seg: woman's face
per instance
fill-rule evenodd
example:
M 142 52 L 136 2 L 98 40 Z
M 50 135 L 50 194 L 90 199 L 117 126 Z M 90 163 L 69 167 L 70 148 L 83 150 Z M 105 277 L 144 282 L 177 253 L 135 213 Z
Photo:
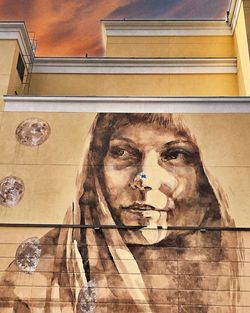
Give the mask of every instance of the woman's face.
M 197 207 L 198 199 L 197 189 L 198 181 L 198 164 L 200 164 L 197 146 L 186 136 L 180 135 L 173 129 L 151 124 L 136 124 L 122 127 L 116 130 L 111 137 L 108 151 L 104 159 L 104 175 L 107 199 L 117 223 L 129 226 L 146 226 L 138 231 L 132 230 L 126 232 L 125 239 L 126 243 L 151 244 L 159 242 L 167 236 L 166 231 L 155 229 L 159 226 L 165 227 L 170 226 L 198 226 L 205 214 L 203 209 Z

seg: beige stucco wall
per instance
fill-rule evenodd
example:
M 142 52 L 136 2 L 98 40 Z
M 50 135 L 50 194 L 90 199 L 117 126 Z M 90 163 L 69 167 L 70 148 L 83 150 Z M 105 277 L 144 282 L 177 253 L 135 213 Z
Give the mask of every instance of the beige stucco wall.
M 7 176 L 12 175 L 22 178 L 25 184 L 26 191 L 24 197 L 16 208 L 8 208 L 1 206 L 0 215 L 1 222 L 38 223 L 62 223 L 65 211 L 75 199 L 75 188 L 76 174 L 80 167 L 82 158 L 83 144 L 93 120 L 94 114 L 85 114 L 61 113 L 1 113 L 0 138 L 0 180 Z M 48 122 L 51 128 L 51 134 L 48 140 L 40 146 L 30 147 L 19 144 L 16 139 L 15 134 L 16 129 L 20 122 L 28 118 L 41 118 Z
M 0 43 L 0 96 L 1 94 L 0 101 L 0 110 L 2 110 L 3 102 L 2 95 L 7 94 L 9 85 L 10 75 L 11 73 L 13 60 L 17 43 L 16 41 L 6 40 L 1 40 Z
M 20 48 L 18 44 L 17 40 L 1 40 L 0 43 L 0 110 L 4 109 L 3 108 L 3 98 L 2 96 L 7 94 L 10 95 L 15 95 L 15 91 L 16 93 L 21 94 L 23 90 L 23 86 L 18 74 L 16 67 L 17 65 L 18 56 L 20 52 Z
M 235 49 L 237 56 L 238 78 L 239 91 L 239 95 L 244 96 L 249 96 L 250 94 L 250 69 L 249 50 L 248 39 L 247 35 L 250 31 L 246 29 L 246 23 L 244 9 L 243 4 L 242 2 L 241 6 L 236 26 L 234 34 L 234 39 Z
M 244 12 L 246 27 L 247 32 L 248 48 L 250 45 L 250 0 L 244 0 L 243 4 L 244 6 Z
M 231 57 L 235 56 L 233 41 L 231 36 L 200 36 L 160 37 L 155 36 L 153 37 L 141 37 L 137 36 L 133 37 L 115 37 L 107 36 L 106 52 L 106 56 L 111 57 L 173 57 L 171 58 L 180 57 Z
M 20 52 L 20 48 L 18 44 L 16 44 L 14 53 L 12 65 L 11 69 L 10 78 L 8 89 L 8 95 L 15 95 L 15 91 L 18 95 L 21 95 L 23 93 L 25 85 L 23 84 L 22 83 L 19 77 L 17 70 L 17 65 L 18 57 Z M 27 72 L 25 68 L 23 83 L 25 83 L 26 79 Z M 23 60 L 23 61 L 25 65 L 24 58 Z
M 114 74 L 110 75 L 106 74 L 89 74 L 85 75 L 69 74 L 33 74 L 30 89 L 30 95 L 41 96 L 58 95 L 69 96 L 73 95 L 78 96 L 238 96 L 238 91 L 237 74 L 169 74 L 130 74 Z

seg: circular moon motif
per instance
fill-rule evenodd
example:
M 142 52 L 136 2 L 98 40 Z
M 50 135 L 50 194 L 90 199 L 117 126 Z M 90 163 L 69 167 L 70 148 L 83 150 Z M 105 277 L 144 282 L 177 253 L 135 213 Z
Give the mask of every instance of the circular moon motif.
M 0 205 L 2 205 L 6 207 L 12 207 L 16 206 L 23 196 L 24 194 L 25 188 L 24 183 L 21 178 L 19 178 L 15 176 L 9 176 L 7 177 L 6 177 L 0 181 Z
M 77 313 L 85 313 L 83 312 L 93 313 L 95 312 L 97 297 L 96 291 L 95 284 L 93 281 L 89 281 L 87 287 L 83 287 L 80 291 L 78 297 L 77 309 Z
M 27 239 L 21 243 L 17 249 L 15 258 L 17 266 L 24 272 L 31 274 L 35 271 L 40 259 L 41 253 L 41 248 L 40 244 L 39 239 L 38 237 L 32 237 L 28 239 Z
M 16 129 L 16 138 L 19 143 L 28 146 L 36 146 L 40 145 L 45 142 L 48 138 L 50 134 L 51 130 L 49 124 L 45 121 L 41 119 L 35 118 L 29 118 L 31 119 L 27 119 L 20 123 Z

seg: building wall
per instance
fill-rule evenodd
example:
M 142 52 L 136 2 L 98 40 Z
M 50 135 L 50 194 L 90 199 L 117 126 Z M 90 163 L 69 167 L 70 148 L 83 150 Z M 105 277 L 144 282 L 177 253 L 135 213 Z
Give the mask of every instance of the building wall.
M 78 202 L 81 195 L 86 172 L 90 168 L 100 175 L 102 168 L 101 162 L 93 165 L 88 158 L 91 127 L 96 116 L 92 113 L 3 112 L 1 117 L 0 133 L 1 143 L 0 168 L 1 176 L 0 189 L 3 190 L 2 179 L 11 176 L 21 178 L 25 187 L 23 197 L 12 207 L 0 205 L 1 223 L 49 224 L 43 227 L 1 227 L 0 246 L 0 270 L 1 284 L 0 302 L 1 312 L 28 312 L 32 310 L 36 312 L 114 312 L 118 310 L 136 312 L 176 312 L 180 311 L 197 312 L 197 309 L 206 312 L 238 313 L 247 312 L 249 305 L 249 234 L 242 232 L 228 232 L 197 231 L 191 234 L 187 231 L 184 236 L 185 240 L 176 231 L 171 235 L 165 230 L 147 229 L 145 235 L 148 240 L 156 233 L 164 233 L 170 239 L 160 244 L 149 243 L 146 248 L 126 244 L 120 239 L 116 229 L 96 230 L 88 229 L 86 242 L 84 233 L 74 233 L 74 242 L 70 233 L 71 227 L 61 228 L 54 227 L 50 224 L 68 224 L 79 223 Z M 182 114 L 174 116 L 177 125 L 184 127 L 181 133 L 186 129 L 191 140 L 199 149 L 204 170 L 203 177 L 210 178 L 208 184 L 213 187 L 213 192 L 207 187 L 203 189 L 201 206 L 186 211 L 192 215 L 191 224 L 196 226 L 197 217 L 202 215 L 202 205 L 216 205 L 214 193 L 221 206 L 225 204 L 225 225 L 248 226 L 249 158 L 245 158 L 249 153 L 249 114 Z M 50 133 L 46 141 L 39 145 L 23 145 L 16 133 L 17 128 L 24 120 L 37 118 L 44 121 L 50 126 Z M 147 129 L 161 131 L 165 140 L 172 140 L 170 127 L 160 126 L 152 127 L 152 123 L 145 124 L 139 122 L 140 128 L 129 134 L 138 140 L 136 147 L 141 149 L 139 142 L 144 138 L 148 138 L 147 144 L 153 145 L 158 139 L 152 135 L 148 137 Z M 117 181 L 118 185 L 127 180 L 124 159 L 122 166 L 115 167 L 105 164 L 108 173 L 120 171 Z M 144 168 L 145 174 L 153 170 L 158 178 L 158 164 L 149 163 Z M 181 172 L 188 168 L 188 181 L 191 181 L 192 173 L 189 162 L 181 165 Z M 89 287 L 84 279 L 87 269 L 89 263 L 91 273 Z M 78 251 L 87 246 L 88 256 L 83 254 L 85 263 Z M 159 201 L 160 196 L 156 194 L 150 199 L 148 195 L 147 201 Z M 171 166 L 170 161 L 168 165 L 160 168 L 167 172 Z M 34 128 L 27 138 L 32 139 L 36 132 Z M 124 200 L 126 189 L 117 196 Z M 125 117 L 120 114 L 112 117 L 120 120 Z M 212 221 L 206 220 L 205 226 L 214 225 Z M 128 169 L 136 165 L 136 161 L 130 162 Z M 178 164 L 169 173 L 178 171 Z M 106 150 L 108 143 L 102 141 L 102 145 Z M 176 213 L 179 218 L 184 215 L 177 213 L 181 208 L 176 209 Z M 82 213 L 87 214 L 86 208 L 81 207 Z M 131 126 L 126 124 L 123 128 L 125 137 L 126 127 Z M 85 224 L 90 223 L 85 215 Z M 94 205 L 92 214 L 98 209 Z M 74 217 L 68 215 L 67 211 L 71 212 Z M 121 226 L 118 218 L 116 225 Z M 142 276 L 145 286 L 141 285 Z M 103 136 L 100 132 L 94 136 Z M 135 188 L 129 191 L 135 194 Z M 106 220 L 106 224 L 110 225 L 110 220 Z M 131 179 L 131 184 L 135 175 Z
M 17 67 L 17 63 L 19 54 L 21 53 L 20 48 L 18 44 L 16 44 L 13 58 L 11 70 L 10 74 L 10 78 L 7 95 L 19 95 L 23 94 L 25 87 L 25 86 L 22 82 L 18 74 Z M 25 67 L 23 83 L 27 82 L 26 81 L 27 70 L 26 67 L 25 62 L 23 57 L 23 60 Z
M 2 40 L 1 39 L 0 54 L 0 66 L 1 70 L 0 75 L 1 78 L 0 83 L 0 91 L 1 95 L 7 94 L 9 85 L 11 69 L 12 69 L 13 60 L 17 43 L 16 41 Z M 2 109 L 3 104 L 3 100 L 1 96 L 1 102 L 0 104 Z
M 250 45 L 250 33 L 249 35 L 250 29 L 250 1 L 248 0 L 244 0 L 243 4 L 244 6 L 244 12 L 246 27 L 247 32 L 248 48 Z
M 249 32 L 249 28 L 246 28 L 245 13 L 245 9 L 242 2 L 234 34 L 234 39 L 235 49 L 237 54 L 238 70 L 238 74 L 239 96 L 250 96 L 250 69 L 249 50 L 248 37 Z
M 249 227 L 250 157 L 249 114 L 156 114 L 134 115 L 130 113 L 122 114 L 70 113 L 38 112 L 37 108 L 45 96 L 119 96 L 133 110 L 128 96 L 149 97 L 165 96 L 214 97 L 249 95 L 249 83 L 247 35 L 244 25 L 244 13 L 241 9 L 234 36 L 192 37 L 111 37 L 107 39 L 107 56 L 126 57 L 141 57 L 238 58 L 238 74 L 52 74 L 32 73 L 29 96 L 35 96 L 32 112 L 0 112 L 0 215 L 1 223 L 0 250 L 0 313 L 109 313 L 113 312 L 174 313 L 247 313 L 250 307 L 249 258 L 250 241 L 249 231 L 236 231 L 233 227 Z M 16 69 L 19 47 L 16 41 L 3 41 L 0 59 L 2 82 L 1 93 L 11 95 L 22 90 Z M 151 108 L 154 112 L 168 111 L 155 102 Z M 140 228 L 131 230 L 123 229 L 124 224 Z M 228 99 L 228 108 L 238 104 Z M 65 102 L 58 100 L 56 105 L 63 107 Z M 141 111 L 146 110 L 142 103 Z
M 91 96 L 179 96 L 238 96 L 237 74 L 152 74 L 141 75 L 135 74 L 121 74 L 117 75 L 111 74 L 64 74 L 33 74 L 30 87 L 30 95 L 41 96 L 45 95 L 49 96 L 60 95 Z
M 20 79 L 16 68 L 17 64 L 18 57 L 20 52 L 20 48 L 17 40 L 1 40 L 0 43 L 0 78 L 1 76 L 0 83 L 0 92 L 1 96 L 0 101 L 0 110 L 4 109 L 3 108 L 3 95 L 15 95 L 15 91 L 18 94 L 22 94 L 24 88 Z
M 111 57 L 167 57 L 171 58 L 182 57 L 231 57 L 235 56 L 233 41 L 232 36 L 183 36 L 177 37 L 171 36 L 159 37 L 161 36 L 147 37 L 128 37 L 126 36 L 122 37 L 108 36 L 106 46 L 106 56 Z

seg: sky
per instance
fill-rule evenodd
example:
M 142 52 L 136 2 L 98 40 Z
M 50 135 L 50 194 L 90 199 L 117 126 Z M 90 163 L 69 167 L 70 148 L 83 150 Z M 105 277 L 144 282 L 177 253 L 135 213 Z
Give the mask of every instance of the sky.
M 87 53 L 90 56 L 102 56 L 104 52 L 102 42 L 101 24 L 99 20 L 106 19 L 209 19 L 224 19 L 229 6 L 230 0 L 0 0 L 0 21 L 24 21 L 26 25 L 31 39 L 34 35 L 37 42 L 36 56 L 83 56 Z

